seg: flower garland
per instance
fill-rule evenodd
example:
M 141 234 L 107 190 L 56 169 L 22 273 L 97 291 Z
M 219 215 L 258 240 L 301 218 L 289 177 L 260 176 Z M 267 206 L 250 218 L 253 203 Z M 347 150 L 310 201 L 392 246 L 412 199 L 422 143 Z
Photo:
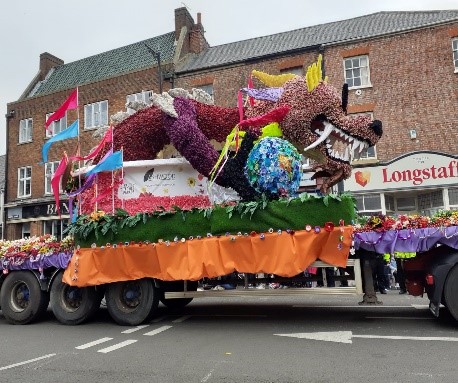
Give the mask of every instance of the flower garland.
M 369 232 L 367 231 L 384 232 L 390 230 L 415 229 L 422 228 L 436 227 L 438 228 L 458 225 L 458 211 L 452 211 L 440 210 L 433 217 L 417 215 L 400 215 L 396 217 L 380 214 L 372 215 L 368 217 L 359 217 L 358 221 L 354 226 L 355 232 Z
M 73 250 L 74 242 L 72 237 L 66 237 L 61 241 L 57 241 L 56 237 L 47 234 L 42 236 L 37 236 L 11 241 L 0 241 L 0 258 L 26 258 L 35 257 L 39 255 L 48 256 L 58 253 Z

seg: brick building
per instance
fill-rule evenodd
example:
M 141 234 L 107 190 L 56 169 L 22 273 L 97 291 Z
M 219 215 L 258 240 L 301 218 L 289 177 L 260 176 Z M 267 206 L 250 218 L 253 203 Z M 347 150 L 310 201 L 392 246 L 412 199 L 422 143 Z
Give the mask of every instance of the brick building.
M 48 53 L 41 54 L 39 72 L 17 102 L 8 103 L 7 134 L 6 237 L 12 238 L 49 232 L 59 235 L 69 215 L 58 217 L 49 187 L 50 177 L 64 150 L 74 153 L 77 139 L 52 144 L 49 163 L 40 165 L 42 145 L 47 138 L 43 127 L 47 114 L 53 112 L 75 87 L 79 87 L 79 111 L 68 111 L 66 120 L 53 124 L 56 133 L 79 117 L 81 150 L 85 154 L 99 141 L 93 135 L 95 128 L 108 124 L 109 116 L 125 108 L 126 100 L 147 99 L 148 91 L 166 90 L 172 87 L 192 88 L 199 87 L 213 94 L 216 104 L 235 107 L 237 90 L 245 85 L 252 68 L 274 74 L 289 72 L 304 75 L 304 70 L 321 53 L 324 58 L 324 69 L 330 83 L 340 88 L 345 81 L 350 85 L 348 113 L 369 113 L 384 123 L 384 135 L 375 148 L 370 148 L 355 165 L 362 178 L 349 180 L 339 186 L 340 190 L 350 190 L 355 194 L 361 211 L 430 212 L 438 208 L 458 208 L 458 142 L 455 129 L 458 125 L 458 11 L 383 12 L 212 47 L 206 42 L 199 13 L 196 22 L 184 7 L 175 10 L 175 31 L 68 64 Z M 437 162 L 438 169 L 430 169 Z M 66 208 L 64 195 L 62 210 Z

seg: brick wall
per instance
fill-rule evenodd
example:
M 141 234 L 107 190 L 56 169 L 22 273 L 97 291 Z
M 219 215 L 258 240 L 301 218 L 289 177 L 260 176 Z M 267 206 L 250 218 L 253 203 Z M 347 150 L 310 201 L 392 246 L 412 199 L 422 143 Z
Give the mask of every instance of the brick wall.
M 422 150 L 432 150 L 456 155 L 458 151 L 458 140 L 454 139 L 458 122 L 458 73 L 454 73 L 451 45 L 451 38 L 458 29 L 456 25 L 431 28 L 357 43 L 326 47 L 324 52 L 325 68 L 330 83 L 340 90 L 344 82 L 343 58 L 361 54 L 369 54 L 371 87 L 362 89 L 359 96 L 352 89 L 349 93 L 349 113 L 373 112 L 374 118 L 382 120 L 385 134 L 377 145 L 377 154 L 379 160 L 389 160 L 407 152 Z M 236 95 L 239 88 L 246 86 L 249 74 L 253 68 L 276 75 L 285 68 L 296 67 L 302 63 L 305 69 L 317 58 L 318 51 L 238 65 L 184 76 L 177 79 L 176 86 L 186 88 L 213 83 L 215 103 L 224 106 L 236 106 Z M 417 130 L 417 140 L 411 140 L 409 134 L 410 129 Z
M 45 197 L 44 190 L 44 165 L 40 163 L 42 159 L 41 154 L 42 147 L 46 140 L 44 126 L 46 114 L 54 112 L 70 94 L 71 90 L 67 90 L 44 96 L 39 96 L 29 99 L 8 104 L 8 111 L 15 110 L 15 116 L 8 121 L 8 177 L 6 199 L 6 203 L 17 201 L 18 168 L 26 166 L 32 166 L 32 199 Z M 158 91 L 158 76 L 156 68 L 139 71 L 114 78 L 89 84 L 79 87 L 79 103 L 80 133 L 81 153 L 88 154 L 92 148 L 96 146 L 101 139 L 93 137 L 94 130 L 84 131 L 84 105 L 99 101 L 108 100 L 108 116 L 120 111 L 125 111 L 126 96 L 144 90 L 151 90 Z M 48 153 L 48 161 L 60 161 L 65 150 L 70 155 L 74 155 L 77 147 L 77 138 L 53 143 Z M 32 135 L 33 141 L 29 143 L 19 144 L 19 121 L 26 118 L 33 118 L 33 130 Z M 67 112 L 67 121 L 68 125 L 76 119 L 78 115 L 77 109 Z M 164 92 L 170 88 L 170 83 L 166 81 L 163 84 Z M 170 67 L 166 66 L 162 70 L 167 71 Z

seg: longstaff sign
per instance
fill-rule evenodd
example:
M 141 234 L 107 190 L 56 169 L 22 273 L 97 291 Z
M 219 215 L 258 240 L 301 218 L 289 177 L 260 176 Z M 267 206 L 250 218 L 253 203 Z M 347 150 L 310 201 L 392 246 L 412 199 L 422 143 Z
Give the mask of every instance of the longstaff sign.
M 370 166 L 362 168 L 354 168 L 351 178 L 343 182 L 345 191 L 356 191 L 361 192 L 365 191 L 395 189 L 402 189 L 420 187 L 428 187 L 450 185 L 454 185 L 458 186 L 458 158 L 454 156 L 431 152 L 415 152 L 398 158 L 388 163 L 384 163 L 377 166 Z

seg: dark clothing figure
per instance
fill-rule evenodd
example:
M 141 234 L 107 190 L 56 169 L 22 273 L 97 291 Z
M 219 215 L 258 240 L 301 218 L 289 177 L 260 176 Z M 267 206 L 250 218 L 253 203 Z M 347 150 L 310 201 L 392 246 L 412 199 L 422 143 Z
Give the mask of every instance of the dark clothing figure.
M 374 271 L 374 279 L 375 289 L 379 291 L 382 294 L 386 294 L 390 287 L 390 276 L 391 272 L 389 266 L 381 256 L 378 256 L 376 260 Z
M 402 259 L 396 258 L 396 261 L 397 269 L 395 277 L 396 279 L 396 283 L 398 283 L 400 288 L 399 294 L 406 294 L 407 292 L 405 281 L 405 276 L 403 262 L 404 262 Z

